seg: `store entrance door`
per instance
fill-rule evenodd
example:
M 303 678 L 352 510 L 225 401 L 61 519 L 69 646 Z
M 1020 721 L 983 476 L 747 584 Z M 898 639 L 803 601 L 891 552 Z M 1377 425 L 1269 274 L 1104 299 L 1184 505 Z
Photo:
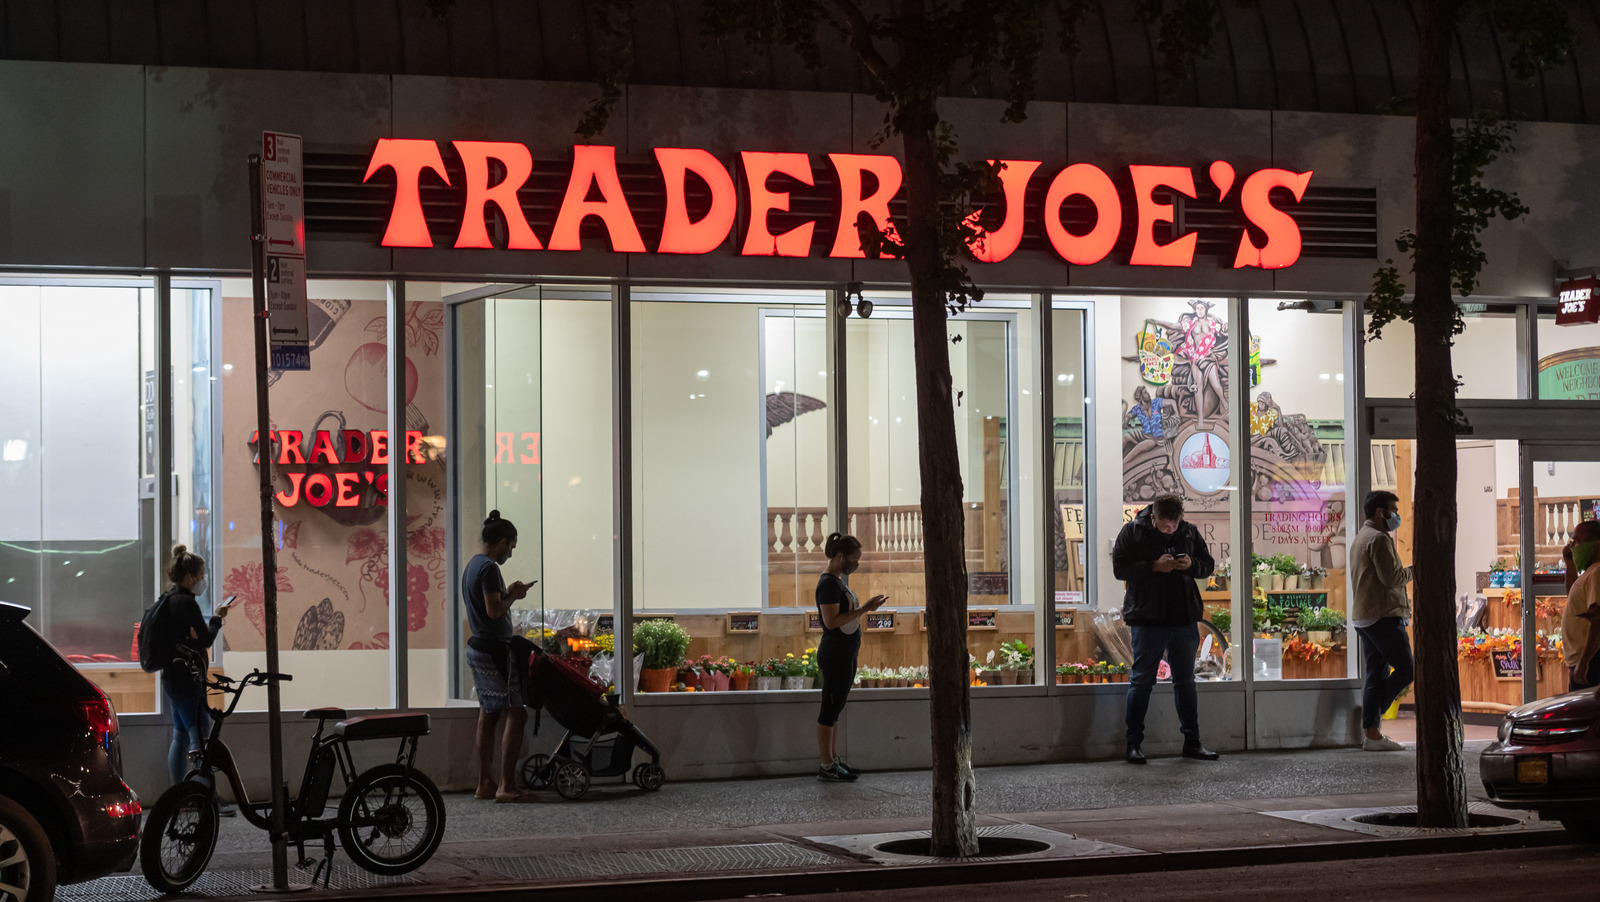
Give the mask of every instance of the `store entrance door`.
M 1563 693 L 1569 688 L 1569 660 L 1576 657 L 1578 649 L 1565 647 L 1562 622 L 1568 590 L 1578 574 L 1562 553 L 1571 542 L 1578 523 L 1600 517 L 1600 446 L 1593 444 L 1547 444 L 1524 442 L 1521 449 L 1521 496 L 1532 499 L 1530 505 L 1516 505 L 1518 546 L 1513 560 L 1518 564 L 1515 589 L 1503 589 L 1502 594 L 1520 592 L 1522 701 L 1526 702 Z M 1537 660 L 1527 649 L 1538 649 Z

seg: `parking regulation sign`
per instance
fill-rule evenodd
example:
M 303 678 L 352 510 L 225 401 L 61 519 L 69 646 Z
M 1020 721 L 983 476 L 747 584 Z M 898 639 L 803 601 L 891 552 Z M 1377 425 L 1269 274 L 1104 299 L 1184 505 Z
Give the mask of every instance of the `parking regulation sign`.
M 305 226 L 301 136 L 264 131 L 262 145 L 262 208 L 266 254 L 268 315 L 271 368 L 277 370 L 308 370 L 310 366 L 310 347 L 305 264 Z

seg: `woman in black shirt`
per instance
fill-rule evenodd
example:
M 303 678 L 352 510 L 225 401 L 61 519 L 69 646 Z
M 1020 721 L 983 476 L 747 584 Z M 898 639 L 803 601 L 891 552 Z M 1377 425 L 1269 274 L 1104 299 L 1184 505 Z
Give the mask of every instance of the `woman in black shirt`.
M 855 537 L 833 532 L 826 540 L 825 551 L 830 563 L 819 579 L 816 594 L 818 612 L 824 631 L 816 652 L 821 675 L 822 702 L 817 731 L 820 763 L 818 778 L 825 781 L 854 781 L 859 774 L 841 760 L 836 751 L 836 724 L 854 680 L 861 641 L 859 618 L 885 604 L 888 596 L 876 595 L 861 605 L 845 578 L 859 566 L 862 545 Z
M 167 575 L 172 583 L 160 616 L 163 630 L 173 643 L 174 660 L 163 669 L 161 683 L 173 729 L 168 756 L 169 776 L 174 784 L 182 781 L 189 770 L 189 754 L 200 750 L 209 731 L 210 721 L 204 681 L 207 653 L 214 643 L 230 608 L 220 605 L 208 620 L 202 613 L 196 597 L 207 592 L 206 562 L 181 544 L 174 547 Z

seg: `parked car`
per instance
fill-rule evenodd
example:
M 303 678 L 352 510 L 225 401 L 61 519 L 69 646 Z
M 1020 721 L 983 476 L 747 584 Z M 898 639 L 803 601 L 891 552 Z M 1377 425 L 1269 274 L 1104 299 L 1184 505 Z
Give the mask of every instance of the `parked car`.
M 51 900 L 57 883 L 80 882 L 130 868 L 137 854 L 141 803 L 122 778 L 118 719 L 108 697 L 69 663 L 25 621 L 28 607 L 0 601 L 0 897 L 15 895 L 23 902 Z
M 1567 830 L 1587 841 L 1600 841 L 1600 725 L 1600 689 L 1585 689 L 1529 703 L 1506 713 L 1496 739 L 1480 755 L 1480 773 L 1490 801 L 1502 807 L 1537 811 L 1541 819 L 1559 820 Z

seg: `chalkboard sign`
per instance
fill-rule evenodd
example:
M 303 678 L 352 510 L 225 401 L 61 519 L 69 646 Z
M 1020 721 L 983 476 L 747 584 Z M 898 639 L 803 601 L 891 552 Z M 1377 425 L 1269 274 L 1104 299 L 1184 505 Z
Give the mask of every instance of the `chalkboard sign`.
M 1074 628 L 1074 619 L 1075 611 L 1070 609 L 1055 609 L 1054 615 L 1056 628 Z
M 817 612 L 813 611 L 808 614 L 808 618 L 806 630 L 809 632 L 819 632 L 823 631 L 823 627 L 820 616 Z
M 727 633 L 758 633 L 760 629 L 760 614 L 756 612 L 739 612 L 728 614 Z
M 968 611 L 968 630 L 997 630 L 997 611 L 992 609 Z
M 1009 574 L 1004 571 L 974 571 L 968 573 L 969 579 L 968 594 L 973 595 L 1002 596 L 1009 595 Z
M 1496 679 L 1506 680 L 1522 680 L 1522 664 L 1520 651 L 1514 650 L 1496 650 L 1491 652 L 1491 659 Z
M 593 634 L 596 635 L 615 632 L 614 614 L 603 614 L 597 616 L 593 629 Z
M 892 631 L 896 629 L 895 612 L 882 611 L 868 612 L 863 618 L 864 623 L 863 628 L 867 632 L 880 631 Z
M 1294 607 L 1301 608 L 1320 607 L 1325 604 L 1327 593 L 1322 591 L 1310 592 L 1288 591 L 1276 591 L 1270 593 L 1273 602 L 1284 607 Z

